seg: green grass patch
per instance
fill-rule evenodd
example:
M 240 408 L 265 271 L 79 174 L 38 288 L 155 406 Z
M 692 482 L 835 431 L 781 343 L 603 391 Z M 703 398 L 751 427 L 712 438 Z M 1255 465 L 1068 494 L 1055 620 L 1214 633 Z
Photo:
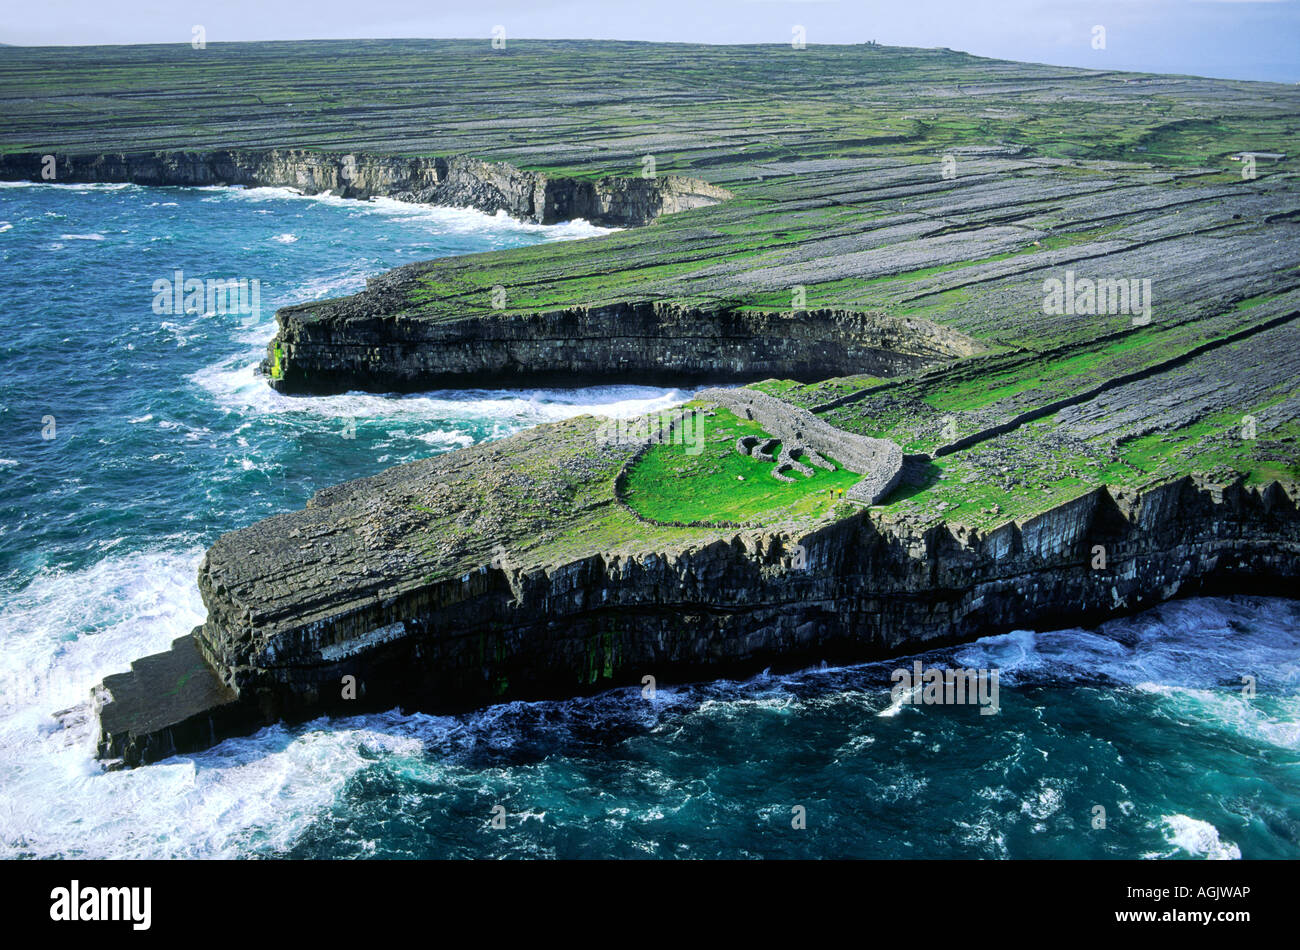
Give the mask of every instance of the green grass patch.
M 720 408 L 713 417 L 704 419 L 703 449 L 695 455 L 689 454 L 690 445 L 657 444 L 629 470 L 626 485 L 627 504 L 644 517 L 670 522 L 742 522 L 759 516 L 816 519 L 831 511 L 839 492 L 853 486 L 862 476 L 839 467 L 833 472 L 814 467 L 814 476 L 806 477 L 791 471 L 794 482 L 784 482 L 772 477 L 773 463 L 742 455 L 735 449 L 736 440 L 745 435 L 768 437 L 759 423 L 741 419 Z

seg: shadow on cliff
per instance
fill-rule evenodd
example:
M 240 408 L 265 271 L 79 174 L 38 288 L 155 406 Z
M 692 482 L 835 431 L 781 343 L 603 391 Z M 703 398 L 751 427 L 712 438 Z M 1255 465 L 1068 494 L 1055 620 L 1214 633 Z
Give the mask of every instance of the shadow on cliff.
M 928 455 L 905 454 L 898 483 L 894 490 L 877 504 L 885 505 L 892 504 L 906 499 L 927 490 L 939 481 L 942 470 Z

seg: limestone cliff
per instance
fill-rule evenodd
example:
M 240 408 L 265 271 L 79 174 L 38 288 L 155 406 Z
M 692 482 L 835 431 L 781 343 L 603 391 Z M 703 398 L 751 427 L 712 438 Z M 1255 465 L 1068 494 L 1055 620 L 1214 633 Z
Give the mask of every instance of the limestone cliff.
M 351 297 L 285 308 L 276 313 L 280 328 L 261 367 L 275 389 L 288 393 L 328 394 L 350 390 L 407 391 L 435 388 L 591 383 L 627 380 L 632 373 L 640 383 L 670 385 L 751 381 L 771 377 L 820 378 L 828 374 L 858 372 L 892 377 L 979 351 L 980 346 L 963 335 L 926 320 L 850 311 L 755 312 L 719 304 L 694 306 L 648 301 L 629 301 L 518 314 L 503 313 L 452 319 L 428 319 L 408 312 L 408 294 L 427 264 L 412 264 L 371 280 L 365 292 Z M 280 375 L 273 373 L 278 350 Z
M 311 195 L 328 191 L 342 197 L 363 199 L 380 196 L 421 203 L 473 208 L 491 213 L 502 211 L 518 219 L 547 224 L 580 218 L 604 226 L 633 226 L 647 224 L 663 214 L 712 204 L 730 197 L 730 193 L 698 179 L 681 177 L 575 179 L 520 169 L 506 163 L 481 161 L 467 156 L 411 157 L 280 148 L 128 153 L 54 154 L 53 179 L 47 174 L 44 154 L 20 151 L 0 156 L 0 179 L 53 180 L 63 183 L 96 182 L 128 182 L 151 185 L 233 185 L 290 187 Z

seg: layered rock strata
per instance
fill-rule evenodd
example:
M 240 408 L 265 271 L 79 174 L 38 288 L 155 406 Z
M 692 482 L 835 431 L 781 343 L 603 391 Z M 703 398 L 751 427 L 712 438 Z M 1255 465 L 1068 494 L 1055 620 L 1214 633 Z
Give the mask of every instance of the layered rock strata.
M 403 267 L 370 281 L 365 292 L 349 298 L 285 308 L 276 313 L 280 328 L 261 367 L 275 389 L 285 393 L 322 394 L 352 390 L 407 391 L 441 388 L 620 382 L 634 376 L 639 383 L 657 385 L 745 382 L 766 378 L 820 378 L 828 373 L 870 373 L 886 377 L 908 373 L 978 351 L 979 344 L 933 323 L 868 312 L 817 310 L 788 313 L 741 311 L 721 305 L 694 306 L 653 301 L 629 301 L 532 313 L 429 319 L 407 313 L 409 294 L 426 264 Z

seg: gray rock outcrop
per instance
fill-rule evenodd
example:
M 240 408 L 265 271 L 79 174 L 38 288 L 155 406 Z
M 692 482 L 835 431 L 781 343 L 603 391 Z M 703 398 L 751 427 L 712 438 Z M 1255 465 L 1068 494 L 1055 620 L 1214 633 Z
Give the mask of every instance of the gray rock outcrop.
M 389 197 L 410 202 L 472 208 L 491 213 L 501 211 L 522 220 L 545 224 L 581 218 L 598 225 L 623 227 L 649 224 L 661 215 L 717 203 L 730 197 L 729 191 L 698 179 L 672 175 L 653 178 L 607 177 L 594 180 L 554 176 L 463 156 L 407 157 L 356 152 L 340 153 L 283 148 L 54 155 L 61 182 L 126 182 L 151 185 L 232 185 L 289 187 L 311 195 L 328 191 L 345 198 Z M 42 180 L 42 154 L 25 152 L 0 155 L 0 179 Z

